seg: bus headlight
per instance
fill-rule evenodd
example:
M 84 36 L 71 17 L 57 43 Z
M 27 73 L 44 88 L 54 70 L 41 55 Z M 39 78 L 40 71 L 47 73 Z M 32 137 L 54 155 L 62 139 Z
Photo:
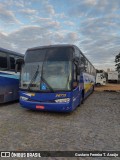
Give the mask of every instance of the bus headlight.
M 29 99 L 26 97 L 20 96 L 20 100 L 28 101 L 27 100 Z
M 69 103 L 70 102 L 70 98 L 65 98 L 63 99 L 58 99 L 54 101 L 57 103 Z

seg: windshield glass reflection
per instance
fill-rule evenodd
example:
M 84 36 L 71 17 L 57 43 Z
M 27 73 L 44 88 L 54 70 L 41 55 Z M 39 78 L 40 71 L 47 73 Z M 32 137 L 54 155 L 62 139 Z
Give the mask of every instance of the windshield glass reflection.
M 25 56 L 25 63 L 23 67 L 22 66 L 21 77 L 20 88 L 23 89 L 39 91 L 51 91 L 53 92 L 57 90 L 69 90 L 71 89 L 72 73 L 72 66 L 73 48 L 71 47 L 52 47 L 50 48 L 42 48 L 40 49 L 28 50 Z
M 43 77 L 49 84 L 54 90 L 70 90 L 71 82 L 71 63 L 68 61 L 48 61 L 44 63 L 43 68 L 43 73 L 42 75 Z

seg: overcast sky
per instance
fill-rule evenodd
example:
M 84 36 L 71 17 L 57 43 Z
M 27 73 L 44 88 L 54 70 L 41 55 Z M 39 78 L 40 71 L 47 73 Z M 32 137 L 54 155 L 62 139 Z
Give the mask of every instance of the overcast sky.
M 92 62 L 96 68 L 101 69 L 114 68 L 114 58 L 116 54 L 120 51 L 120 0 L 0 0 L 0 47 L 8 49 L 19 52 L 24 54 L 28 47 L 29 48 L 44 45 L 56 44 L 61 43 L 72 44 L 76 44 L 86 56 Z

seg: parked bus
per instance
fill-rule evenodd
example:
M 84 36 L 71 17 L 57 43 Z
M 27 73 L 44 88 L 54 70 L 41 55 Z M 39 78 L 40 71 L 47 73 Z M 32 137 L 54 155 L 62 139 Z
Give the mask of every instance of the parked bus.
M 23 58 L 23 55 L 19 53 L 18 53 L 8 50 L 1 48 L 0 49 L 0 103 L 3 103 L 16 100 L 19 99 L 19 92 L 18 94 L 19 88 L 19 81 L 20 71 L 19 73 L 20 69 L 20 64 L 18 67 L 18 73 L 15 73 L 15 64 L 17 59 L 22 58 Z
M 35 110 L 55 111 L 62 112 L 68 112 L 72 111 L 83 102 L 83 101 L 89 94 L 93 92 L 94 88 L 96 71 L 94 67 L 86 57 L 82 53 L 77 46 L 73 45 L 52 45 L 48 46 L 45 46 L 28 49 L 26 52 L 24 61 L 22 67 L 21 73 L 20 88 L 20 103 L 22 107 Z

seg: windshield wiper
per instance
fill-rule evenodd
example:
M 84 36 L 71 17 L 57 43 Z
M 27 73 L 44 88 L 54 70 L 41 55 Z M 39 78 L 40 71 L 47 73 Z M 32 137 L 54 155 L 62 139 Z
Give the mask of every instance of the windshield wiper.
M 41 75 L 41 80 L 47 85 L 50 90 L 50 91 L 55 92 L 54 90 L 43 77 Z
M 37 69 L 34 74 L 33 77 L 30 82 L 27 89 L 30 90 L 31 85 L 36 79 L 39 73 L 39 64 L 37 68 Z M 53 88 L 49 85 L 47 81 L 42 77 L 42 74 L 41 76 L 41 80 L 47 85 L 50 90 L 50 91 L 54 92 Z
M 31 84 L 34 82 L 38 75 L 39 71 L 38 72 L 39 68 L 39 64 L 37 68 L 37 69 L 34 74 L 33 77 L 30 82 L 27 89 L 30 90 Z
M 43 70 L 44 62 L 43 62 L 41 74 L 41 80 L 47 85 L 51 92 L 56 92 L 54 90 L 49 84 L 43 77 Z

